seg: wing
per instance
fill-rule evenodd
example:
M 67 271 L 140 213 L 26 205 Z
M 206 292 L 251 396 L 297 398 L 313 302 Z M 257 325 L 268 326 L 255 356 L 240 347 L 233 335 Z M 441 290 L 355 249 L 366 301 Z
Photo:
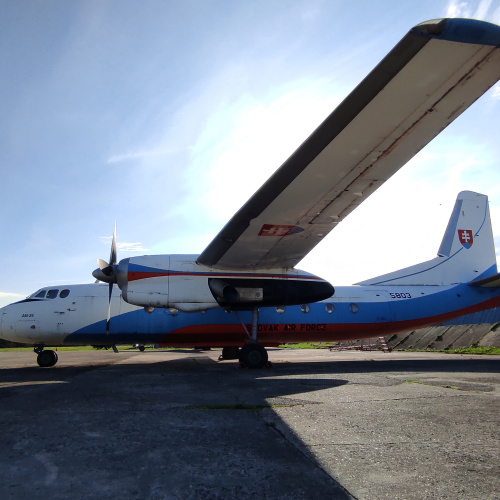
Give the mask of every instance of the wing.
M 500 287 L 500 273 L 498 273 L 494 275 L 484 279 L 476 280 L 470 282 L 469 285 L 474 286 L 492 288 L 496 288 Z
M 293 267 L 341 221 L 500 78 L 500 27 L 486 22 L 461 19 L 443 19 L 423 23 L 414 27 L 230 220 L 199 257 L 198 262 L 212 267 L 237 270 L 283 268 Z

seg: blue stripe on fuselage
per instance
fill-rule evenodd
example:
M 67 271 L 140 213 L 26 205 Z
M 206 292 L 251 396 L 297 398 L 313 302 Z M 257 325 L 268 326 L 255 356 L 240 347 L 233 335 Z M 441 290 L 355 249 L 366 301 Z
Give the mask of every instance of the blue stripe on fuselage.
M 387 287 L 380 291 L 379 287 L 359 287 L 359 299 L 355 297 L 342 299 L 334 297 L 326 301 L 310 304 L 309 312 L 303 313 L 300 306 L 288 306 L 281 315 L 272 307 L 261 307 L 259 318 L 259 324 L 302 324 L 321 323 L 341 325 L 380 325 L 382 331 L 384 322 L 390 331 L 390 322 L 409 322 L 431 317 L 439 317 L 445 314 L 454 313 L 459 316 L 465 313 L 466 308 L 477 305 L 499 295 L 494 289 L 475 287 L 464 284 L 446 288 L 438 287 L 418 287 L 419 293 L 427 293 L 419 297 L 390 299 L 390 294 L 408 291 L 412 294 L 416 288 L 410 286 Z M 110 334 L 106 335 L 106 323 L 105 319 L 83 328 L 67 336 L 64 342 L 69 344 L 82 343 L 132 343 L 136 342 L 155 343 L 161 342 L 169 333 L 188 327 L 194 328 L 205 325 L 234 325 L 239 332 L 242 327 L 236 313 L 227 313 L 222 308 L 208 310 L 204 313 L 172 313 L 167 309 L 156 309 L 150 314 L 140 309 L 112 317 L 110 324 Z M 238 314 L 245 325 L 251 324 L 251 311 L 242 311 Z M 380 292 L 381 296 L 379 302 L 372 301 L 374 292 Z M 327 312 L 328 303 L 335 307 L 332 313 Z M 440 288 L 434 293 L 432 288 Z M 357 304 L 357 310 L 351 304 Z M 351 291 L 357 287 L 349 287 Z

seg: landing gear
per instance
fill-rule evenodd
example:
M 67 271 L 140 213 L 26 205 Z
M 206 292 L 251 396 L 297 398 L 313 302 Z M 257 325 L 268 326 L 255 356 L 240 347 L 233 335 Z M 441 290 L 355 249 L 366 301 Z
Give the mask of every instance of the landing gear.
M 239 357 L 239 361 L 247 367 L 251 369 L 259 369 L 264 367 L 268 362 L 268 354 L 265 348 L 261 345 L 257 343 L 248 343 L 243 346 L 240 351 Z
M 245 325 L 243 325 L 251 342 L 244 345 L 241 349 L 239 355 L 239 360 L 241 364 L 251 369 L 259 369 L 264 367 L 268 362 L 268 354 L 265 348 L 261 345 L 257 343 L 259 309 L 256 306 L 252 311 L 252 326 L 251 335 L 248 334 Z
M 223 347 L 222 352 L 221 359 L 226 360 L 230 360 L 239 359 L 239 348 L 237 347 Z
M 40 367 L 51 367 L 56 364 L 58 360 L 58 356 L 56 352 L 52 350 L 37 350 L 35 347 L 35 352 L 38 352 L 37 359 L 37 362 Z

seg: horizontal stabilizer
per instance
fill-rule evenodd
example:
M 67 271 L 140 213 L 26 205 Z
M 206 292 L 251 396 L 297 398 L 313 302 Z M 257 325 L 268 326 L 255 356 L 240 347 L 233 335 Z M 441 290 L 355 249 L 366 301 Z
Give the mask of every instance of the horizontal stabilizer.
M 468 284 L 472 286 L 485 287 L 491 288 L 500 287 L 500 273 L 498 273 L 494 275 L 487 278 L 482 279 L 474 280 Z

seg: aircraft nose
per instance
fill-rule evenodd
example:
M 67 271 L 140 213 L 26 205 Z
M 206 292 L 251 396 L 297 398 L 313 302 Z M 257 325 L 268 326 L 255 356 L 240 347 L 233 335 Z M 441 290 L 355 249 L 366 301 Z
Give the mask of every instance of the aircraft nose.
M 9 311 L 9 306 L 5 306 L 2 308 L 0 308 L 0 338 L 9 341 L 16 341 L 12 338 L 13 334 L 13 330 L 10 319 Z
M 0 338 L 3 338 L 2 322 L 5 311 L 5 307 L 1 308 L 0 309 Z

